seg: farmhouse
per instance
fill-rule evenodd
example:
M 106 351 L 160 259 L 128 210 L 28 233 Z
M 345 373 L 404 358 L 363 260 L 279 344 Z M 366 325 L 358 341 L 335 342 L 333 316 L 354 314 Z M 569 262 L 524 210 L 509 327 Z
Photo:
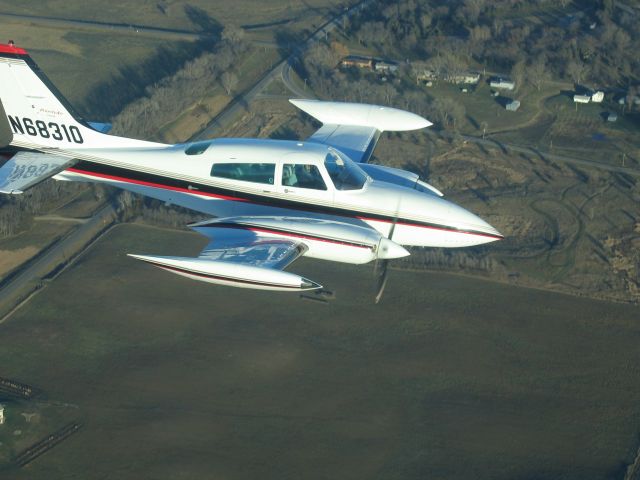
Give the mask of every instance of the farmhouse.
M 512 81 L 501 78 L 495 78 L 490 81 L 490 87 L 494 88 L 499 89 L 513 90 L 515 87 L 515 83 Z
M 364 68 L 373 69 L 374 62 L 372 58 L 361 57 L 355 56 L 348 56 L 341 60 L 340 65 L 342 67 L 349 67 Z
M 573 101 L 576 103 L 589 103 L 591 100 L 591 96 L 585 95 L 577 95 L 577 94 L 573 96 Z
M 394 73 L 398 70 L 398 66 L 396 64 L 388 62 L 382 61 L 376 61 L 374 64 L 374 68 L 376 72 Z

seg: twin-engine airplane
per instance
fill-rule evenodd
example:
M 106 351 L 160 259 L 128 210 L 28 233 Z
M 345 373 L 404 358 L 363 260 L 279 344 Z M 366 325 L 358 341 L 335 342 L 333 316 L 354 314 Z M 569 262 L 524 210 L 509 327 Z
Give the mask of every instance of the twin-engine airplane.
M 300 256 L 357 264 L 380 260 L 384 266 L 379 285 L 378 300 L 385 284 L 387 260 L 410 255 L 404 246 L 459 247 L 478 245 L 504 238 L 497 230 L 477 216 L 442 198 L 442 194 L 412 172 L 368 163 L 382 131 L 404 131 L 425 128 L 432 124 L 418 115 L 392 108 L 371 105 L 291 99 L 291 103 L 322 123 L 322 127 L 304 141 L 223 138 L 183 144 L 169 145 L 107 135 L 108 125 L 83 121 L 25 51 L 12 43 L 0 45 L 0 144 L 10 147 L 13 156 L 0 168 L 0 193 L 17 194 L 47 179 L 104 183 L 214 216 L 209 220 L 189 226 L 211 240 L 198 257 L 130 255 L 135 258 L 194 280 L 239 287 L 283 291 L 299 291 L 323 288 L 317 283 L 284 269 Z

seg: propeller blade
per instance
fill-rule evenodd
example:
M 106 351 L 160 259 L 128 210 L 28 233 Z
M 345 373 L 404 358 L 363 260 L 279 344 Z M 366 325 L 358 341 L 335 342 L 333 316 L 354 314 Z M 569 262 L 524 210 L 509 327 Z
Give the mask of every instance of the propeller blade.
M 378 304 L 380 301 L 384 292 L 387 282 L 388 270 L 388 266 L 389 260 L 385 259 L 381 260 L 379 264 L 377 258 L 374 269 L 374 272 L 380 272 L 377 275 L 377 286 L 375 300 L 375 304 Z M 400 206 L 399 203 L 387 238 L 390 240 L 392 240 L 398 219 Z
M 378 274 L 377 291 L 375 298 L 375 304 L 379 303 L 382 297 L 387 282 L 388 268 L 388 260 L 382 260 L 380 264 L 381 268 L 380 267 L 381 272 Z

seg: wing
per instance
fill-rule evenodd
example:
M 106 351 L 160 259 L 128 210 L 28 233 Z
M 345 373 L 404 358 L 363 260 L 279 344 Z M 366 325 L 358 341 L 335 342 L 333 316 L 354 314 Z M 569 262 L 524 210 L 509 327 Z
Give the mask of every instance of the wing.
M 319 284 L 298 275 L 283 270 L 300 256 L 356 264 L 366 263 L 376 259 L 400 258 L 409 254 L 403 247 L 386 238 L 370 227 L 324 219 L 271 216 L 246 216 L 207 220 L 191 225 L 192 229 L 210 239 L 198 257 L 173 257 L 141 255 L 129 255 L 164 269 L 197 280 L 238 287 L 286 291 L 307 290 L 322 288 Z
M 348 155 L 354 161 L 364 163 L 369 161 L 382 132 L 387 131 L 405 131 L 425 128 L 433 124 L 429 121 L 415 114 L 394 108 L 365 104 L 334 102 L 328 102 L 313 100 L 290 99 L 291 103 L 324 124 L 307 141 L 329 145 Z
M 240 265 L 247 265 L 265 268 L 283 270 L 305 252 L 307 248 L 302 242 L 281 238 L 266 237 L 245 228 L 212 227 L 207 233 L 212 239 L 202 251 L 198 258 L 208 260 L 229 262 Z
M 210 240 L 198 257 L 180 257 L 137 255 L 129 255 L 135 258 L 159 267 L 165 270 L 193 279 L 210 283 L 246 288 L 285 291 L 298 291 L 322 288 L 319 284 L 293 273 L 283 271 L 283 269 L 306 252 L 307 247 L 302 242 L 281 238 L 268 237 L 244 228 L 220 227 L 207 228 L 206 233 Z

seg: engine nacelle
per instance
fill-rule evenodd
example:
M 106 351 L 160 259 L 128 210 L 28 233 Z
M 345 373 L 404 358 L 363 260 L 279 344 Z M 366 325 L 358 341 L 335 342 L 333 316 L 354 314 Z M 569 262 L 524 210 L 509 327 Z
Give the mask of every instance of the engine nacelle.
M 129 256 L 156 266 L 170 272 L 198 281 L 243 288 L 277 291 L 299 291 L 321 289 L 322 286 L 297 274 L 274 269 L 206 259 L 202 258 L 155 256 L 129 254 Z
M 239 217 L 210 220 L 191 225 L 193 229 L 210 238 L 215 238 L 216 230 L 223 228 L 232 228 L 249 230 L 262 237 L 269 238 L 284 238 L 301 242 L 306 245 L 307 249 L 303 255 L 312 258 L 355 264 L 364 264 L 376 259 L 389 259 L 407 256 L 409 252 L 401 246 L 383 236 L 373 229 L 356 225 L 327 220 L 305 218 L 275 217 Z

